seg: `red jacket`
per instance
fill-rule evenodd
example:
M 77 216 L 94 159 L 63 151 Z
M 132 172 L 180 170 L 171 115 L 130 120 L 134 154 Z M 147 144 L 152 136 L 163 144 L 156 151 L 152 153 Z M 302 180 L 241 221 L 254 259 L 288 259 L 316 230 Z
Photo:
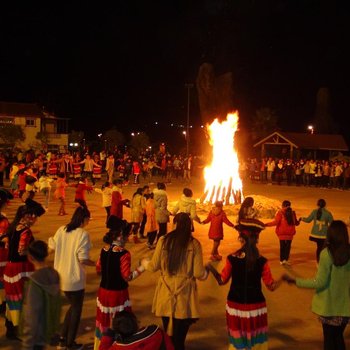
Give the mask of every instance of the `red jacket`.
M 174 347 L 169 336 L 155 325 L 152 325 L 141 329 L 136 333 L 130 337 L 123 341 L 123 343 L 114 340 L 114 336 L 110 333 L 106 335 L 103 335 L 99 348 L 99 350 L 156 350 L 162 349 L 169 350 L 174 350 Z M 163 343 L 163 347 L 161 347 Z
M 121 193 L 118 191 L 113 191 L 112 193 L 112 197 L 111 206 L 110 215 L 113 215 L 121 219 L 123 219 L 123 205 L 127 205 L 128 201 L 129 200 L 125 199 L 123 201 Z
M 211 222 L 208 235 L 209 235 L 209 238 L 215 240 L 219 240 L 223 239 L 223 223 L 227 224 L 228 226 L 232 227 L 234 226 L 232 222 L 228 219 L 224 211 L 221 211 L 220 214 L 216 215 L 211 211 L 208 216 L 202 223 L 205 224 L 209 222 Z
M 76 187 L 75 198 L 77 200 L 86 200 L 86 195 L 85 197 L 86 190 L 88 191 L 92 191 L 93 189 L 93 187 L 87 185 L 84 183 L 80 182 L 77 184 L 72 185 L 72 187 Z
M 286 209 L 283 208 L 277 212 L 274 221 L 265 224 L 265 226 L 276 226 L 276 230 L 275 231 L 277 235 L 280 240 L 292 240 L 296 232 L 296 226 L 300 224 L 297 220 L 295 212 L 293 210 L 293 219 L 294 223 L 291 225 L 289 225 L 286 219 L 285 214 Z

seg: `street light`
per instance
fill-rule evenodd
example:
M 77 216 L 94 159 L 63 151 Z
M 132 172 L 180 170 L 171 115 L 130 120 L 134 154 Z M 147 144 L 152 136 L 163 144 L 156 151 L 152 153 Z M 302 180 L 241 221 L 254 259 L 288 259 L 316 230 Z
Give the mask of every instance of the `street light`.
M 186 133 L 186 155 L 188 158 L 189 152 L 189 143 L 190 137 L 189 132 L 190 124 L 189 126 L 190 112 L 190 89 L 193 88 L 194 85 L 191 83 L 186 83 L 185 86 L 187 89 L 187 114 Z
M 312 135 L 313 133 L 314 135 L 314 128 L 311 124 L 310 126 L 309 124 L 308 129 Z

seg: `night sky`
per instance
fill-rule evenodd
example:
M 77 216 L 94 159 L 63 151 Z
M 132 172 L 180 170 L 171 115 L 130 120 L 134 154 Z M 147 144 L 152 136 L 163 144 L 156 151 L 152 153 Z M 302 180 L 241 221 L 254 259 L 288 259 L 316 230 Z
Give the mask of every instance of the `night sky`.
M 101 2 L 78 6 L 60 2 L 24 2 L 13 7 L 3 6 L 0 12 L 0 101 L 35 102 L 61 117 L 71 118 L 71 128 L 93 134 L 115 126 L 122 131 L 143 130 L 158 120 L 159 124 L 186 123 L 187 93 L 184 83 L 195 81 L 199 66 L 203 62 L 213 63 L 217 73 L 233 71 L 234 104 L 240 113 L 242 126 L 249 127 L 249 121 L 257 108 L 270 107 L 279 117 L 279 126 L 286 131 L 304 131 L 313 118 L 318 87 L 326 86 L 330 89 L 332 116 L 344 134 L 350 134 L 350 128 L 347 124 L 349 109 L 349 37 L 350 29 L 349 12 L 335 1 L 236 0 L 168 1 L 128 1 L 113 1 L 114 6 Z M 196 91 L 191 91 L 191 124 L 201 125 Z M 95 117 L 95 122 L 86 120 Z

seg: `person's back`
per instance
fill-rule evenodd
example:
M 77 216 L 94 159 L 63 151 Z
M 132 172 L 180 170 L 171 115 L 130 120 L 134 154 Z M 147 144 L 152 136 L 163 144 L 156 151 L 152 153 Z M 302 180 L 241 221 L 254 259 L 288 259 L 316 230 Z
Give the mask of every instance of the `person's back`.
M 86 274 L 84 266 L 78 261 L 88 259 L 89 255 L 89 249 L 91 246 L 89 235 L 87 231 L 83 228 L 79 227 L 69 232 L 66 231 L 66 226 L 62 226 L 57 231 L 54 237 L 49 239 L 49 244 L 50 248 L 55 250 L 54 267 L 60 273 L 61 279 L 61 290 L 66 291 L 84 289 L 85 285 Z

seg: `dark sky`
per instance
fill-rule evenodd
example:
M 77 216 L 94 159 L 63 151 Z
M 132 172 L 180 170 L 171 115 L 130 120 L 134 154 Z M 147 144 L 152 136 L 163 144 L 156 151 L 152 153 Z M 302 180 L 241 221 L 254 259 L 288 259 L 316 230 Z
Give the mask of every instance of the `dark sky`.
M 2 7 L 0 13 L 0 101 L 35 102 L 44 105 L 58 116 L 71 118 L 71 128 L 93 133 L 115 126 L 123 131 L 141 129 L 154 123 L 185 123 L 187 99 L 185 82 L 195 81 L 199 65 L 205 61 L 213 63 L 217 73 L 232 71 L 234 84 L 234 103 L 246 125 L 257 108 L 270 107 L 276 111 L 281 129 L 303 132 L 313 117 L 318 87 L 326 86 L 330 89 L 332 113 L 335 122 L 341 125 L 343 133 L 350 133 L 347 123 L 349 91 L 349 12 L 335 1 L 260 0 L 140 1 L 113 1 L 113 6 L 103 2 L 94 2 L 90 5 L 75 6 L 61 2 L 25 2 L 12 7 Z M 192 90 L 191 121 L 200 126 L 198 104 L 194 91 Z

